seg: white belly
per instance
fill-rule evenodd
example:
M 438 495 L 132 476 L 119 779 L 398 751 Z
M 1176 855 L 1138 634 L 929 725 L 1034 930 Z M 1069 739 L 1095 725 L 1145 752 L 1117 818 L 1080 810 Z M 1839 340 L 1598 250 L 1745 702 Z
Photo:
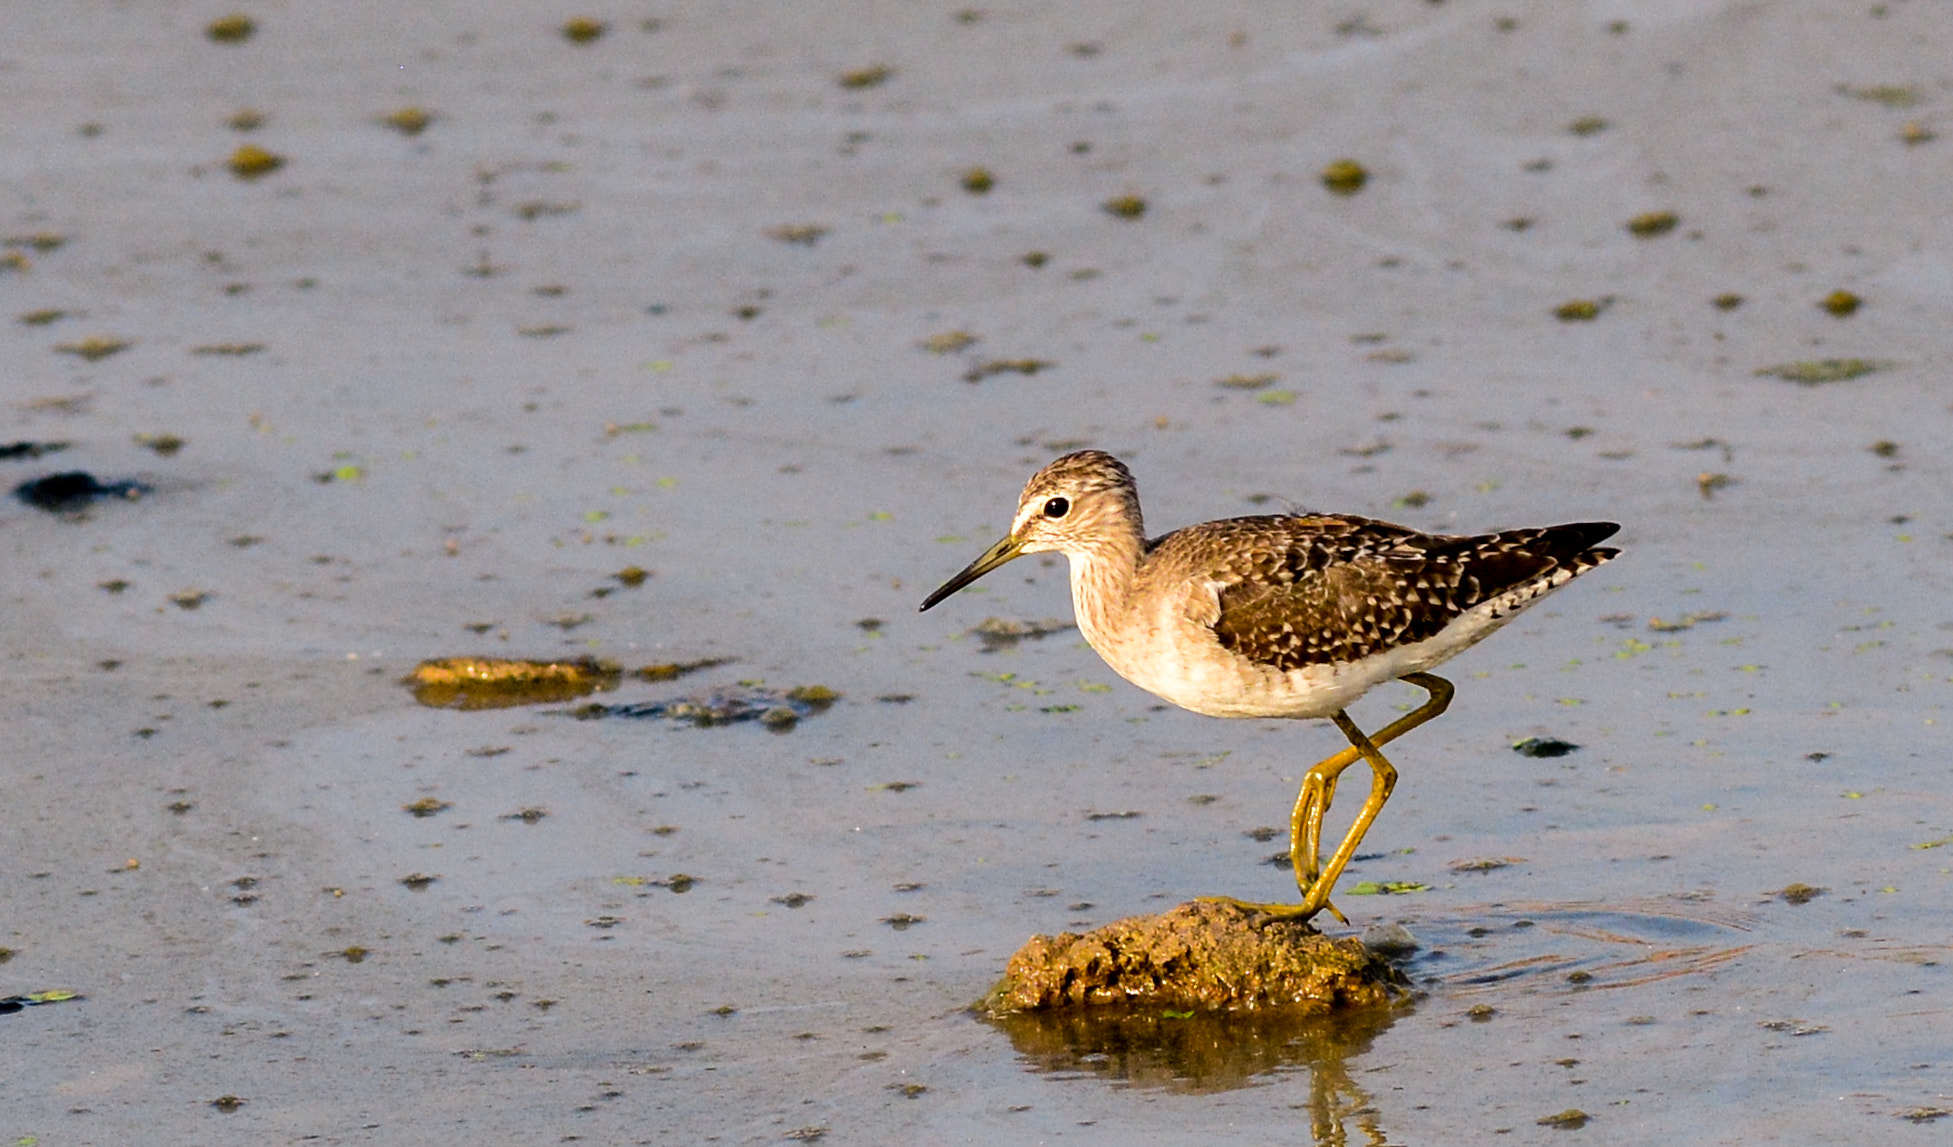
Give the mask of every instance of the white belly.
M 1435 667 L 1500 627 L 1538 594 L 1522 600 L 1504 599 L 1479 605 L 1427 640 L 1386 650 L 1353 662 L 1313 665 L 1285 671 L 1250 661 L 1221 646 L 1210 628 L 1192 621 L 1180 610 L 1164 607 L 1113 633 L 1089 623 L 1087 613 L 1079 613 L 1080 631 L 1111 668 L 1132 683 L 1182 708 L 1216 717 L 1325 718 L 1345 709 L 1374 686 Z

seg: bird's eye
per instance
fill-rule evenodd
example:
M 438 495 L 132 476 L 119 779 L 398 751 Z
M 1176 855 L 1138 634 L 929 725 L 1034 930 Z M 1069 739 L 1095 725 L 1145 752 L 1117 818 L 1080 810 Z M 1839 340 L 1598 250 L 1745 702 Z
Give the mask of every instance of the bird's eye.
M 1061 497 L 1056 497 L 1049 500 L 1045 505 L 1043 509 L 1044 516 L 1051 519 L 1057 519 L 1062 518 L 1069 512 L 1070 506 L 1068 499 Z

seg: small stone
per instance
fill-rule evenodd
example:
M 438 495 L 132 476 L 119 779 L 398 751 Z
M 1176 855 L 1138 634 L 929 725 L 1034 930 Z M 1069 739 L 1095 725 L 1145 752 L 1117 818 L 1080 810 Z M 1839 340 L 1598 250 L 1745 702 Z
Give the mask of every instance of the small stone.
M 1373 926 L 1366 929 L 1361 938 L 1363 945 L 1373 953 L 1386 958 L 1400 958 L 1408 956 L 1420 948 L 1421 944 L 1406 926 L 1395 922 Z

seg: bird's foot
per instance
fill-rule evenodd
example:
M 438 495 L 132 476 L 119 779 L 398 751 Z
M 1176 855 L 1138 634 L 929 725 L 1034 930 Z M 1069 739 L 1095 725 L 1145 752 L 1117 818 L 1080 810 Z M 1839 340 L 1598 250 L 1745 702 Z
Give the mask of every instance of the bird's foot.
M 1252 902 L 1225 896 L 1204 896 L 1195 898 L 1198 902 L 1227 904 L 1247 911 L 1268 920 L 1291 920 L 1306 922 L 1325 909 L 1347 926 L 1348 920 L 1334 905 L 1325 901 L 1320 907 L 1313 908 L 1306 904 L 1285 904 Z

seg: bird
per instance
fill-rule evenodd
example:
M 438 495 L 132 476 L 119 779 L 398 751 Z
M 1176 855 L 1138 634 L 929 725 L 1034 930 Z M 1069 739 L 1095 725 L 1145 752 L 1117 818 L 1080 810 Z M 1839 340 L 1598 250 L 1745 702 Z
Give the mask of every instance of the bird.
M 1619 531 L 1616 522 L 1586 522 L 1464 536 L 1432 534 L 1361 516 L 1305 512 L 1212 520 L 1148 539 L 1134 477 L 1124 463 L 1102 450 L 1082 450 L 1059 457 L 1035 473 L 1024 487 L 1009 533 L 922 601 L 923 612 L 1024 553 L 1056 552 L 1066 556 L 1077 628 L 1108 666 L 1129 682 L 1183 709 L 1220 718 L 1329 719 L 1350 745 L 1307 770 L 1290 817 L 1290 860 L 1302 900 L 1294 905 L 1212 897 L 1270 918 L 1309 920 L 1325 909 L 1347 924 L 1330 899 L 1334 886 L 1394 788 L 1398 773 L 1380 748 L 1446 711 L 1455 686 L 1430 670 L 1480 641 L 1547 594 L 1617 556 L 1620 550 L 1596 545 Z M 1371 793 L 1327 863 L 1320 859 L 1322 824 L 1342 773 L 1361 759 L 1372 771 Z M 1419 707 L 1373 733 L 1363 732 L 1346 709 L 1369 690 L 1392 681 L 1405 681 L 1427 694 Z

